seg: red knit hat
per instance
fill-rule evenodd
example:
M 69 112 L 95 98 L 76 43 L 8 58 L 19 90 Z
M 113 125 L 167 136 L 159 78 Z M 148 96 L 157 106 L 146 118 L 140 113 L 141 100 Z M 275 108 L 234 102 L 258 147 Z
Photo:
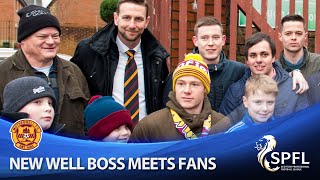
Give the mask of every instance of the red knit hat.
M 88 130 L 88 135 L 91 140 L 101 140 L 110 134 L 114 130 L 123 125 L 126 125 L 132 132 L 133 124 L 129 111 L 124 108 L 123 106 L 118 103 L 110 96 L 105 96 L 97 95 L 90 98 L 89 104 L 86 108 L 84 112 L 85 116 L 86 127 Z

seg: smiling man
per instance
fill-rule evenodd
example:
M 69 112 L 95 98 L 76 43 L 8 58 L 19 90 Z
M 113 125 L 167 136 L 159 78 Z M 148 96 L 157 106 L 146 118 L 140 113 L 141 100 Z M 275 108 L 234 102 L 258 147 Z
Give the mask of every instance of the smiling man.
M 207 64 L 203 62 L 202 57 L 198 54 L 187 54 L 185 60 L 179 63 L 172 76 L 173 82 L 173 90 L 169 94 L 170 99 L 167 103 L 165 108 L 155 112 L 147 116 L 138 123 L 136 127 L 135 127 L 131 136 L 131 142 L 158 142 L 191 139 L 206 136 L 211 129 L 214 128 L 216 133 L 219 131 L 219 128 L 215 128 L 215 124 L 225 117 L 221 114 L 214 111 L 211 107 L 207 95 L 210 91 L 210 79 Z
M 21 47 L 16 53 L 2 62 L 0 66 L 1 71 L 0 76 L 0 106 L 2 110 L 3 98 L 2 97 L 5 85 L 12 80 L 20 77 L 29 76 L 36 76 L 44 79 L 54 91 L 55 97 L 57 102 L 55 106 L 56 116 L 55 123 L 65 124 L 65 126 L 61 133 L 63 135 L 81 138 L 85 135 L 84 116 L 83 112 L 90 95 L 86 80 L 81 71 L 76 65 L 68 61 L 61 59 L 57 56 L 58 49 L 60 42 L 61 29 L 57 18 L 52 15 L 49 10 L 43 7 L 34 5 L 30 5 L 19 10 L 18 14 L 20 18 L 17 37 Z
M 223 33 L 223 26 L 219 20 L 212 16 L 206 16 L 197 20 L 197 21 L 194 27 L 194 35 L 192 38 L 193 42 L 196 47 L 194 50 L 195 53 L 199 53 L 202 57 L 204 62 L 208 65 L 209 72 L 209 76 L 211 80 L 210 90 L 211 90 L 208 96 L 212 109 L 219 112 L 220 105 L 227 90 L 230 85 L 235 82 L 239 80 L 243 76 L 246 66 L 242 63 L 238 62 L 234 60 L 229 60 L 222 50 L 223 46 L 225 45 L 226 37 Z M 168 95 L 172 88 L 172 78 L 168 78 L 165 88 L 163 103 L 164 104 L 169 100 Z M 173 76 L 171 72 L 170 77 Z
M 243 118 L 246 111 L 242 103 L 242 98 L 244 94 L 245 86 L 246 81 L 251 75 L 262 74 L 266 75 L 274 79 L 277 83 L 279 89 L 279 93 L 276 99 L 274 115 L 277 117 L 282 117 L 305 108 L 309 105 L 306 93 L 300 94 L 296 94 L 292 89 L 292 79 L 287 72 L 280 67 L 275 61 L 276 49 L 275 45 L 271 37 L 264 33 L 258 32 L 246 40 L 245 48 L 246 64 L 248 68 L 245 72 L 244 76 L 237 82 L 231 85 L 228 90 L 225 97 L 222 102 L 220 112 L 224 114 L 229 116 L 233 123 L 236 123 Z
M 84 74 L 88 82 L 91 95 L 98 95 L 111 96 L 119 103 L 129 110 L 134 123 L 151 113 L 157 110 L 161 109 L 162 97 L 163 83 L 169 72 L 166 63 L 166 59 L 169 55 L 147 28 L 150 20 L 150 16 L 148 16 L 148 5 L 146 0 L 119 0 L 117 6 L 116 12 L 114 14 L 114 20 L 90 38 L 82 41 L 78 44 L 75 54 L 71 61 L 77 64 Z

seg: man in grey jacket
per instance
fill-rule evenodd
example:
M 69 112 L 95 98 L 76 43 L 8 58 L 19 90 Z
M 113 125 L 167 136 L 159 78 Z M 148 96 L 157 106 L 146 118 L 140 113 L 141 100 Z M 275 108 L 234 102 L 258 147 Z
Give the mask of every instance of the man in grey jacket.
M 284 48 L 280 55 L 279 60 L 283 68 L 288 72 L 295 70 L 300 70 L 306 79 L 312 74 L 320 70 L 320 55 L 318 54 L 308 52 L 307 48 L 304 47 L 305 41 L 308 37 L 308 33 L 307 28 L 305 25 L 305 21 L 303 17 L 297 14 L 290 14 L 283 17 L 281 21 L 279 36 L 279 39 L 282 43 Z

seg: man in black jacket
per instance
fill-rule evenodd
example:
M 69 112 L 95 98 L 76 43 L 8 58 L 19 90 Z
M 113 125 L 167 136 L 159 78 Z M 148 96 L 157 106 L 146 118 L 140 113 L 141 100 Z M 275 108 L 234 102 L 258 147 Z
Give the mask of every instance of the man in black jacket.
M 200 18 L 195 25 L 194 30 L 195 35 L 192 38 L 193 42 L 196 47 L 194 51 L 202 56 L 204 61 L 208 65 L 211 82 L 210 88 L 211 90 L 208 96 L 212 109 L 218 112 L 220 105 L 227 90 L 229 86 L 233 83 L 237 81 L 243 76 L 246 66 L 242 63 L 233 60 L 229 60 L 225 55 L 222 50 L 222 48 L 226 41 L 226 37 L 223 33 L 223 28 L 221 22 L 215 18 L 211 16 L 205 16 L 207 17 Z M 170 74 L 166 83 L 164 93 L 163 106 L 169 100 L 168 95 L 172 88 L 172 74 Z
M 148 30 L 147 26 L 150 20 L 150 16 L 148 16 L 148 6 L 146 0 L 119 0 L 116 11 L 114 14 L 114 21 L 110 23 L 90 38 L 84 40 L 79 43 L 76 49 L 75 54 L 71 61 L 78 65 L 85 75 L 88 82 L 91 95 L 96 95 L 113 96 L 116 101 L 123 105 L 126 104 L 124 98 L 125 95 L 124 90 L 124 83 L 125 69 L 128 58 L 127 50 L 135 50 L 134 59 L 136 63 L 138 75 L 138 94 L 139 100 L 134 106 L 139 106 L 137 117 L 132 112 L 131 116 L 140 119 L 149 114 L 161 108 L 163 83 L 168 74 L 166 59 L 169 55 L 166 51 Z

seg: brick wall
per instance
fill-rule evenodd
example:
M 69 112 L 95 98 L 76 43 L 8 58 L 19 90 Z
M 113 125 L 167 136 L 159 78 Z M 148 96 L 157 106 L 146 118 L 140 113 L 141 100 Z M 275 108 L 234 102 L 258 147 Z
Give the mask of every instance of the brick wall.
M 51 13 L 55 15 L 58 19 L 62 28 L 61 44 L 60 45 L 59 53 L 66 54 L 73 56 L 75 50 L 78 44 L 82 39 L 90 37 L 100 29 L 107 24 L 100 18 L 100 6 L 101 0 L 67 0 L 69 1 L 61 0 L 55 0 L 48 8 L 50 9 Z
M 17 10 L 21 9 L 22 5 L 20 4 L 18 0 L 1 0 L 0 3 L 0 47 L 3 47 L 4 43 L 6 44 L 9 43 L 11 48 L 16 44 L 16 34 L 19 18 L 17 14 L 16 13 Z
M 74 54 L 74 52 L 78 43 L 85 38 L 91 37 L 96 31 L 95 27 L 70 27 L 62 26 L 62 31 L 61 42 L 59 50 L 59 53 L 66 54 L 73 56 Z
M 179 0 L 172 0 L 172 22 L 171 26 L 172 30 L 171 48 L 172 52 L 171 55 L 171 59 L 172 69 L 174 69 L 181 58 L 178 57 L 179 31 Z M 191 39 L 194 34 L 193 30 L 196 20 L 196 14 L 192 8 L 192 4 L 195 0 L 188 0 L 187 15 L 187 53 L 191 51 L 194 47 L 193 43 Z M 230 17 L 229 19 L 230 7 L 230 0 L 222 1 L 222 10 L 221 21 L 224 29 L 224 33 L 227 37 L 226 44 L 223 48 L 223 50 L 228 57 L 229 54 L 229 40 L 230 42 L 229 33 L 230 28 L 229 25 Z M 237 40 L 237 52 L 236 50 L 237 55 L 236 60 L 240 62 L 245 62 L 244 50 L 245 40 L 245 27 L 241 27 L 237 26 L 237 33 L 238 31 Z M 215 7 L 214 6 L 214 0 L 205 0 L 205 15 L 213 15 Z M 310 52 L 314 52 L 315 38 L 314 32 L 309 32 L 308 43 L 308 49 Z M 253 28 L 253 34 L 259 30 Z M 282 50 L 282 47 L 277 47 L 277 50 Z
M 171 45 L 172 43 L 171 52 L 171 62 L 172 68 L 170 69 L 174 69 L 179 61 L 183 60 L 177 56 L 179 52 L 178 50 L 179 38 L 178 40 L 179 34 L 179 0 L 173 0 L 172 3 L 172 34 Z M 194 33 L 193 29 L 197 19 L 197 15 L 192 8 L 192 4 L 195 0 L 188 0 L 187 13 L 187 52 L 185 53 L 191 52 L 194 47 L 194 45 L 192 41 L 192 37 Z M 205 14 L 206 16 L 210 15 L 213 16 L 214 4 L 214 0 L 206 0 L 205 3 Z M 225 32 L 226 21 L 226 17 L 224 13 L 221 18 L 222 19 L 221 21 L 223 25 Z M 226 6 L 224 1 L 223 4 L 222 12 L 225 12 Z M 226 46 L 223 48 L 226 49 Z
M 107 24 L 100 18 L 100 6 L 101 0 L 67 0 L 69 1 L 61 0 L 55 0 L 48 8 L 50 9 L 51 13 L 57 17 L 59 21 L 62 28 L 61 45 L 60 43 L 59 53 L 67 54 L 73 56 L 76 47 L 79 42 L 84 39 L 90 37 L 100 29 Z
M 59 21 L 62 26 L 81 27 L 101 27 L 105 25 L 106 24 L 100 17 L 100 6 L 101 0 L 55 0 L 48 8 L 50 9 L 51 13 L 57 17 Z

